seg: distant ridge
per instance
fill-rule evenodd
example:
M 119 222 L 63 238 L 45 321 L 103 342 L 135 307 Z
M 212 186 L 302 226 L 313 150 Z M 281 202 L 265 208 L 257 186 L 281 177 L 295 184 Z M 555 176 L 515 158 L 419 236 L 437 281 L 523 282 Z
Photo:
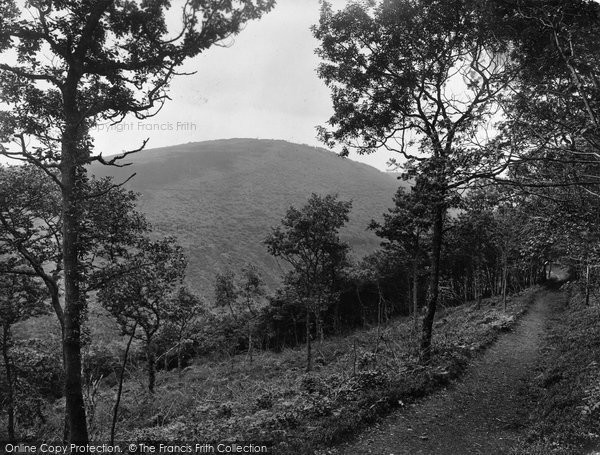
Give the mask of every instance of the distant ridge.
M 214 275 L 227 267 L 238 271 L 247 261 L 255 264 L 263 271 L 270 285 L 277 283 L 281 269 L 268 254 L 262 242 L 271 227 L 277 224 L 290 205 L 301 206 L 313 192 L 320 194 L 337 193 L 343 200 L 354 200 L 350 224 L 343 231 L 343 238 L 351 243 L 356 257 L 374 251 L 379 241 L 366 227 L 372 218 L 378 218 L 392 203 L 393 196 L 400 183 L 393 175 L 384 173 L 370 166 L 345 159 L 325 149 L 276 140 L 245 139 L 241 138 L 191 143 L 146 150 L 127 158 L 134 164 L 125 168 L 117 168 L 94 165 L 89 172 L 98 176 L 110 175 L 122 180 L 135 172 L 137 176 L 127 184 L 129 188 L 141 193 L 141 208 L 159 233 L 177 236 L 189 255 L 188 282 L 194 289 L 211 297 Z

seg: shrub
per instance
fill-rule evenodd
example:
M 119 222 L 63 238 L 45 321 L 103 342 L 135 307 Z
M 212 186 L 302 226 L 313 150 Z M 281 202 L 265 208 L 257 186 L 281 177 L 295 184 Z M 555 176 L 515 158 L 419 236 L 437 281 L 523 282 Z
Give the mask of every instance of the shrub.
M 106 346 L 91 345 L 83 354 L 83 360 L 82 358 L 84 380 L 91 382 L 101 378 L 105 378 L 107 385 L 112 386 L 116 385 L 116 377 L 121 368 L 122 360 Z

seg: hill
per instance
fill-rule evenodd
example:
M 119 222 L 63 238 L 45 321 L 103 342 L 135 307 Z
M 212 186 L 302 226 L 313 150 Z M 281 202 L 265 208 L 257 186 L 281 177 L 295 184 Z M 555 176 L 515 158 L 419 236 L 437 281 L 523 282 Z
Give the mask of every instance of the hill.
M 140 206 L 159 233 L 177 236 L 189 255 L 188 283 L 206 295 L 211 295 L 215 273 L 228 267 L 238 271 L 247 261 L 256 264 L 263 272 L 269 284 L 275 284 L 280 274 L 280 266 L 270 257 L 262 243 L 271 226 L 277 225 L 290 205 L 301 206 L 313 192 L 320 194 L 338 193 L 341 199 L 353 201 L 351 220 L 341 235 L 352 245 L 354 256 L 360 257 L 374 250 L 379 242 L 374 234 L 366 230 L 369 220 L 379 217 L 392 203 L 392 198 L 400 182 L 392 175 L 383 173 L 369 166 L 344 159 L 326 150 L 277 140 L 231 139 L 186 144 L 163 148 L 145 150 L 128 158 L 132 165 L 125 168 L 93 166 L 89 172 L 100 177 L 110 175 L 121 181 L 133 173 L 138 174 L 126 186 L 141 193 Z

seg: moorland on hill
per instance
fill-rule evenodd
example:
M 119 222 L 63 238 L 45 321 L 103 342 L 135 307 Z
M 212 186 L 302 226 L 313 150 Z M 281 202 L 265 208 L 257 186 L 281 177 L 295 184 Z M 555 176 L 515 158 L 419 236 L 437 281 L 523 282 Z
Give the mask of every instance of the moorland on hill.
M 89 171 L 97 176 L 114 176 L 119 182 L 135 172 L 136 176 L 126 186 L 141 194 L 139 207 L 147 216 L 157 233 L 177 236 L 189 256 L 188 283 L 199 292 L 211 293 L 216 273 L 227 268 L 237 271 L 246 263 L 253 263 L 262 271 L 268 284 L 274 285 L 281 274 L 281 267 L 269 255 L 262 242 L 272 226 L 277 225 L 290 205 L 301 206 L 313 192 L 318 194 L 337 193 L 341 199 L 354 201 L 349 221 L 341 236 L 352 245 L 353 255 L 357 258 L 374 251 L 379 243 L 378 237 L 366 229 L 371 219 L 379 219 L 384 211 L 391 206 L 394 193 L 402 183 L 392 174 L 387 174 L 372 167 L 349 160 L 323 149 L 276 140 L 230 139 L 185 144 L 142 151 L 127 158 L 132 164 L 123 168 L 93 166 Z

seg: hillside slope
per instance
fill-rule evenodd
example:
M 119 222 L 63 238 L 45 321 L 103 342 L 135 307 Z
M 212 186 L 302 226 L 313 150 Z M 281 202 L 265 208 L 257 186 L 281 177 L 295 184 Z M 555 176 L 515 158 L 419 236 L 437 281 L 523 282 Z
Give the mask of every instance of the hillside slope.
M 131 157 L 132 165 L 125 168 L 92 167 L 90 172 L 98 176 L 111 175 L 122 181 L 133 172 L 138 174 L 127 186 L 141 193 L 141 208 L 159 233 L 176 235 L 189 254 L 188 282 L 192 287 L 208 296 L 212 293 L 212 285 L 215 273 L 228 267 L 238 271 L 247 261 L 256 264 L 264 273 L 269 283 L 274 284 L 280 274 L 280 268 L 268 254 L 262 242 L 271 227 L 277 224 L 289 206 L 303 204 L 312 192 L 320 194 L 338 193 L 341 199 L 354 201 L 350 224 L 343 231 L 343 238 L 350 242 L 355 256 L 359 257 L 374 250 L 378 244 L 377 238 L 365 229 L 372 218 L 378 218 L 392 203 L 392 198 L 400 182 L 394 176 L 383 173 L 369 166 L 343 159 L 332 153 L 322 149 L 275 140 L 231 139 L 187 144 L 143 151 Z

